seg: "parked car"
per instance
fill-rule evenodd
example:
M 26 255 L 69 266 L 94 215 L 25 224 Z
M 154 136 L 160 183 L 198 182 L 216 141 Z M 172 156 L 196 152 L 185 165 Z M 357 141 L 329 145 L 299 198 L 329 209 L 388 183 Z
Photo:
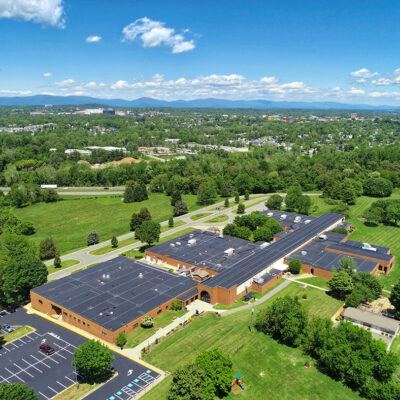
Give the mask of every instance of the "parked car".
M 48 355 L 50 355 L 54 353 L 55 352 L 54 348 L 53 348 L 50 346 L 46 344 L 41 344 L 39 348 L 40 350 L 41 351 Z
M 6 312 L 3 310 L 4 311 L 0 311 L 0 316 L 2 316 L 6 315 Z
M 6 324 L 4 324 L 3 326 L 2 324 L 2 329 L 7 332 L 13 332 L 14 330 L 10 325 Z
M 12 306 L 8 306 L 6 309 L 7 312 L 10 313 L 15 313 L 16 311 L 16 307 Z

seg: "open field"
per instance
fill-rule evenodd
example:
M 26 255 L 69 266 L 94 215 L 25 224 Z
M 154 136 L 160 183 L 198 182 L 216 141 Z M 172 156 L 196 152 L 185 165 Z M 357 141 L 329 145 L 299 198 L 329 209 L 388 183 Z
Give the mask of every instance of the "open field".
M 168 311 L 163 313 L 154 319 L 155 322 L 153 328 L 146 328 L 140 327 L 128 334 L 127 335 L 127 342 L 124 348 L 131 348 L 136 346 L 151 336 L 155 333 L 157 328 L 162 328 L 168 325 L 173 321 L 174 317 L 180 317 L 184 315 L 187 311 L 183 309 L 179 311 Z
M 381 225 L 374 227 L 366 226 L 360 219 L 365 211 L 369 208 L 372 203 L 379 199 L 363 196 L 356 199 L 356 204 L 350 207 L 350 218 L 346 220 L 351 222 L 356 230 L 348 236 L 351 239 L 392 248 L 390 253 L 396 256 L 395 266 L 389 275 L 380 277 L 385 289 L 391 290 L 393 286 L 400 278 L 400 227 L 388 226 Z M 320 215 L 331 210 L 333 206 L 326 204 L 322 198 L 314 195 L 312 208 L 316 208 L 317 212 L 312 212 L 311 215 Z M 400 199 L 400 192 L 398 191 L 392 194 L 391 199 Z
M 167 339 L 145 357 L 145 360 L 165 370 L 172 372 L 179 366 L 192 361 L 201 351 L 217 347 L 232 356 L 233 362 L 233 374 L 242 373 L 247 390 L 240 395 L 240 399 L 258 400 L 271 399 L 322 399 L 326 400 L 347 399 L 359 399 L 358 395 L 349 389 L 319 372 L 314 365 L 309 370 L 304 367 L 309 358 L 303 355 L 300 350 L 281 345 L 269 337 L 254 330 L 250 332 L 248 327 L 250 322 L 250 310 L 245 310 L 226 317 L 219 317 L 210 313 L 197 318 L 186 328 Z M 332 314 L 340 305 L 333 299 L 329 298 L 324 292 L 317 289 L 308 288 L 308 299 L 303 302 L 312 314 L 327 316 Z M 144 400 L 165 400 L 169 384 L 173 378 L 169 377 L 165 381 L 143 397 Z M 264 304 L 255 309 L 259 310 L 272 302 L 275 297 L 287 294 L 300 294 L 305 290 L 295 283 L 290 285 Z M 231 394 L 225 399 L 233 399 L 237 397 Z
M 28 326 L 22 326 L 22 327 L 15 329 L 13 332 L 7 333 L 3 336 L 3 338 L 5 342 L 4 344 L 6 344 L 12 342 L 12 341 L 22 337 L 35 330 L 32 327 Z
M 70 267 L 79 263 L 79 261 L 74 259 L 69 259 L 61 262 L 62 265 L 61 268 L 55 268 L 53 264 L 47 267 L 48 269 L 48 273 L 50 274 L 63 269 Z
M 89 232 L 95 230 L 99 233 L 101 241 L 110 239 L 113 235 L 118 236 L 129 232 L 129 221 L 133 212 L 138 212 L 141 207 L 147 207 L 156 222 L 161 222 L 169 219 L 172 214 L 172 208 L 169 197 L 164 194 L 153 193 L 149 195 L 149 200 L 137 203 L 123 203 L 120 197 L 103 197 L 68 199 L 53 203 L 39 203 L 23 208 L 14 210 L 15 215 L 24 221 L 31 221 L 36 229 L 36 233 L 28 238 L 38 245 L 40 241 L 49 236 L 53 238 L 62 255 L 87 246 L 86 239 Z M 183 199 L 187 202 L 190 212 L 203 207 L 196 203 L 196 195 L 184 195 Z

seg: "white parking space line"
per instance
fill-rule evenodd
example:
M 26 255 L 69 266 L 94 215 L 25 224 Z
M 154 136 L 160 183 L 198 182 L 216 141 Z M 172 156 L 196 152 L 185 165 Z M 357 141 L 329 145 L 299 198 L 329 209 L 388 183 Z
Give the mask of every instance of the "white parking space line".
M 7 381 L 5 382 L 10 383 L 10 381 L 8 379 L 4 378 L 1 376 L 0 377 L 2 380 L 2 382 Z
M 51 367 L 47 365 L 47 364 L 42 361 L 44 360 L 39 360 L 39 359 L 32 355 L 29 356 L 33 358 L 39 363 L 42 363 L 44 365 L 48 368 L 51 369 Z
M 60 393 L 52 388 L 53 387 L 48 386 L 47 387 L 55 393 L 57 394 Z
M 25 342 L 20 338 L 19 341 L 20 341 L 25 344 L 27 343 Z
M 37 363 L 33 364 L 31 364 L 27 361 L 24 359 L 21 360 L 23 361 L 29 365 L 31 367 L 35 369 L 41 373 L 43 373 L 43 371 L 42 371 L 34 365 Z
M 56 380 L 56 384 L 57 383 L 61 386 L 66 389 L 67 387 L 60 382 Z
M 46 399 L 48 400 L 51 399 L 39 391 L 38 393 Z
M 33 378 L 34 376 L 32 375 L 24 369 L 19 366 L 15 363 L 13 363 L 16 367 L 20 369 L 20 370 L 28 375 Z
M 64 377 L 73 383 L 74 383 L 76 382 L 67 376 Z
M 7 370 L 10 374 L 11 376 L 9 377 L 14 376 L 18 379 L 22 381 L 24 383 L 26 383 L 23 379 L 18 376 L 18 374 L 16 374 L 12 373 L 9 369 L 5 368 L 3 369 Z

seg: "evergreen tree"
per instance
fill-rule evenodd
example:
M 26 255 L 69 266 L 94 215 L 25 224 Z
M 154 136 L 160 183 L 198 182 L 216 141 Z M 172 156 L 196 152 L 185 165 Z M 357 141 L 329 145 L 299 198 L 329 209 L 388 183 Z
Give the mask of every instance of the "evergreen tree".
M 174 207 L 173 211 L 173 215 L 175 216 L 179 216 L 187 213 L 188 211 L 188 207 L 185 201 L 183 200 L 179 201 L 177 201 Z
M 171 229 L 174 225 L 174 221 L 173 217 L 170 217 L 168 223 L 168 225 Z
M 227 208 L 229 207 L 229 200 L 227 197 L 224 202 L 224 207 Z
M 62 266 L 62 264 L 59 254 L 57 254 L 54 259 L 54 267 L 57 268 L 61 268 Z
M 174 206 L 175 206 L 176 202 L 182 200 L 181 192 L 178 190 L 174 190 L 171 197 L 171 205 Z
M 99 242 L 99 234 L 95 231 L 91 231 L 88 235 L 87 239 L 87 243 L 89 246 L 95 244 Z
M 237 205 L 240 201 L 239 193 L 237 191 L 235 194 L 235 200 L 234 200 L 236 204 L 237 202 Z
M 118 240 L 116 236 L 113 236 L 111 240 L 111 247 L 113 248 L 117 248 L 118 246 Z

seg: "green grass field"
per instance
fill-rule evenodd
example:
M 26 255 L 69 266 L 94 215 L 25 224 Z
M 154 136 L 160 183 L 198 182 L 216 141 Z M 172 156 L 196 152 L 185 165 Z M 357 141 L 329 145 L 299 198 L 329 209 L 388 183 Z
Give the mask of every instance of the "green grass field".
M 304 367 L 309 358 L 303 355 L 300 350 L 281 345 L 269 337 L 256 331 L 249 332 L 250 310 L 246 310 L 224 317 L 218 317 L 211 313 L 197 318 L 186 328 L 167 339 L 145 357 L 146 361 L 172 373 L 177 367 L 193 361 L 201 351 L 217 347 L 231 355 L 233 362 L 233 374 L 242 373 L 247 390 L 242 393 L 238 398 L 253 400 L 276 399 L 290 400 L 295 399 L 322 399 L 326 400 L 347 399 L 359 399 L 359 396 L 341 384 L 320 373 L 314 365 L 309 370 Z M 321 290 L 308 288 L 308 299 L 303 301 L 306 307 L 313 315 L 329 316 L 333 314 L 340 305 L 336 300 L 332 299 Z M 158 385 L 143 397 L 144 400 L 165 400 L 167 391 L 172 378 L 170 375 L 165 381 Z M 294 282 L 284 289 L 276 296 L 255 309 L 257 310 L 267 306 L 275 297 L 287 294 L 294 295 L 303 293 L 304 289 Z M 237 397 L 231 394 L 225 399 L 233 399 Z
M 215 223 L 224 222 L 228 220 L 229 220 L 229 216 L 225 214 L 222 214 L 215 217 L 205 221 L 207 223 Z
M 169 197 L 164 194 L 152 193 L 148 200 L 138 203 L 123 203 L 120 197 L 100 197 L 72 199 L 67 199 L 54 203 L 39 203 L 23 208 L 14 210 L 15 215 L 22 220 L 32 222 L 36 229 L 36 233 L 28 238 L 38 245 L 40 241 L 49 236 L 53 238 L 62 255 L 87 246 L 86 239 L 89 232 L 95 230 L 99 233 L 101 242 L 110 239 L 113 235 L 119 236 L 129 231 L 129 221 L 133 212 L 138 212 L 141 207 L 147 207 L 156 222 L 161 222 L 169 219 L 172 214 L 172 208 Z M 196 195 L 184 195 L 183 199 L 187 202 L 190 212 L 203 207 L 196 203 Z
M 178 311 L 168 311 L 163 313 L 154 319 L 155 322 L 153 328 L 146 328 L 140 327 L 128 334 L 127 335 L 127 342 L 124 348 L 131 348 L 136 346 L 144 341 L 155 333 L 157 328 L 162 328 L 168 325 L 173 321 L 174 317 L 181 317 L 188 312 L 185 310 Z
M 77 264 L 81 261 L 73 259 L 69 259 L 61 262 L 62 266 L 61 268 L 55 268 L 53 264 L 49 266 L 48 267 L 48 273 L 50 274 L 72 266 Z
M 208 216 L 212 214 L 213 213 L 200 213 L 198 214 L 193 215 L 189 218 L 193 221 L 196 221 L 200 219 Z
M 328 280 L 321 277 L 306 277 L 308 278 L 297 279 L 295 280 L 302 282 L 310 284 L 316 286 L 326 289 L 329 289 L 328 282 Z
M 391 290 L 393 286 L 400 278 L 400 227 L 387 226 L 381 225 L 374 227 L 365 225 L 361 218 L 365 210 L 367 210 L 373 202 L 379 199 L 363 196 L 356 199 L 356 204 L 350 207 L 350 218 L 346 220 L 352 223 L 355 230 L 348 238 L 358 241 L 366 242 L 391 248 L 391 254 L 396 256 L 395 266 L 388 276 L 379 276 L 386 290 Z M 333 206 L 326 204 L 323 199 L 317 196 L 312 196 L 312 215 L 320 215 L 331 210 Z M 398 191 L 392 194 L 391 199 L 400 199 L 400 192 Z

